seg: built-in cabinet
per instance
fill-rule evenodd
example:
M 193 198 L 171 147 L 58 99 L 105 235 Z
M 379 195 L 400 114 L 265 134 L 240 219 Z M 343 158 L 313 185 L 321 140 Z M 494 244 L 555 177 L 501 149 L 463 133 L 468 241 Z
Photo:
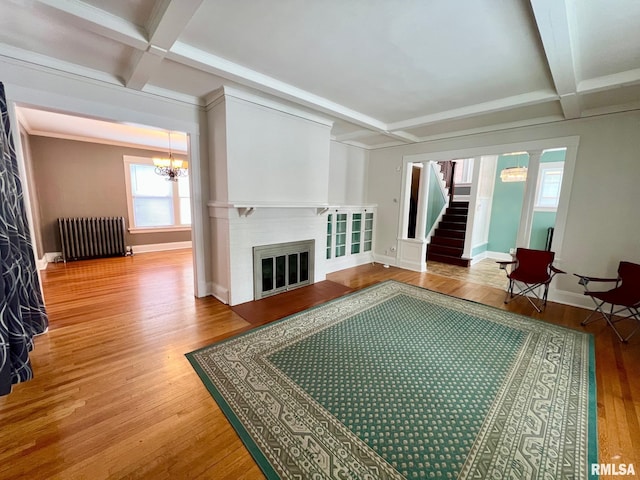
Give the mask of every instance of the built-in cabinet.
M 330 209 L 327 215 L 326 230 L 326 257 L 329 272 L 372 261 L 373 247 L 375 207 L 343 207 Z

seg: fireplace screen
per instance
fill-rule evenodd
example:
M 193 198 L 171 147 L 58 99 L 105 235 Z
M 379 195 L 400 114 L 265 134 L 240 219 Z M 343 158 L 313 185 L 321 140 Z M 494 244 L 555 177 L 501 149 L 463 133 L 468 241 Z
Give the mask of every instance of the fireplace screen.
M 254 247 L 253 251 L 254 259 L 254 297 L 258 299 L 295 288 L 313 283 L 314 240 Z

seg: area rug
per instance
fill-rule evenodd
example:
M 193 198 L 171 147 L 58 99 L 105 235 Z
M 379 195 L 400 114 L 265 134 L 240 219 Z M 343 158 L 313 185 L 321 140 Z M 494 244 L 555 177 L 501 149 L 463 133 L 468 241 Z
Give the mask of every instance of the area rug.
M 592 335 L 390 280 L 186 355 L 268 478 L 313 479 L 516 478 L 521 479 L 590 478 L 589 464 L 597 462 L 596 404 L 593 340 Z

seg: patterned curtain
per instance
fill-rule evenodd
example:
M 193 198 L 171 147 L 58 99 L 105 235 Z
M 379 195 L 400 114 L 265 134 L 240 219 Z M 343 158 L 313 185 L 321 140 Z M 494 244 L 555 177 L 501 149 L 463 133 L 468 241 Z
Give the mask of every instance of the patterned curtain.
M 1 113 L 0 152 L 0 291 L 0 379 L 0 396 L 10 393 L 13 384 L 31 379 L 33 375 L 28 354 L 33 349 L 33 337 L 48 330 L 48 321 L 41 293 L 29 232 L 15 149 L 12 137 L 7 105 L 5 95 L 4 86 L 0 81 L 0 109 Z

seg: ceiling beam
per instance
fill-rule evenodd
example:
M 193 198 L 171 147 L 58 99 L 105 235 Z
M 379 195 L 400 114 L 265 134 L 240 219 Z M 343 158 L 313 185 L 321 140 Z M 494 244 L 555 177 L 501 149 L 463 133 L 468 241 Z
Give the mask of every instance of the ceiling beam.
M 391 131 L 415 128 L 450 120 L 456 120 L 491 113 L 558 100 L 558 96 L 555 92 L 548 90 L 541 90 L 536 91 L 477 104 L 409 119 L 389 124 L 387 129 Z
M 568 10 L 570 0 L 530 0 L 538 30 L 543 45 L 546 58 L 563 111 L 565 118 L 579 118 L 581 113 L 580 100 L 577 91 L 577 84 L 574 52 L 573 52 Z
M 137 51 L 133 56 L 130 62 L 129 68 L 125 80 L 125 86 L 132 89 L 141 90 L 145 87 L 151 77 L 159 68 L 166 54 L 166 50 L 162 50 L 151 45 L 144 51 Z
M 177 40 L 167 53 L 166 58 L 182 64 L 232 81 L 298 104 L 303 106 L 308 107 L 380 133 L 387 133 L 387 125 L 381 121 L 314 94 L 215 55 L 203 51 Z
M 149 40 L 151 44 L 165 50 L 169 50 L 178 39 L 201 5 L 204 0 L 162 0 L 156 4 L 149 21 L 147 25 L 147 30 L 150 34 Z
M 167 51 L 177 40 L 201 4 L 203 0 L 164 0 L 157 3 L 146 26 L 149 33 L 149 46 L 143 51 L 132 56 L 129 67 L 129 72 L 125 79 L 125 85 L 129 88 L 142 90 L 153 76 L 160 68 Z
M 594 93 L 600 91 L 616 88 L 634 85 L 640 83 L 640 68 L 589 79 L 579 82 L 578 87 L 578 93 Z
M 146 31 L 140 27 L 117 16 L 77 0 L 36 0 L 46 8 L 49 14 L 60 18 L 64 21 L 102 36 L 137 49 L 144 50 L 148 44 Z

